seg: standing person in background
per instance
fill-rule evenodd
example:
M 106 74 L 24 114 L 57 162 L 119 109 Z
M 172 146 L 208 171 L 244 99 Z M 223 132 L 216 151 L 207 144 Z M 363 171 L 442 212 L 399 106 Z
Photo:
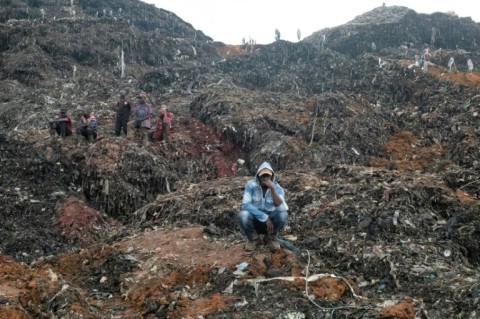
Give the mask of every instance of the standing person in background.
M 158 140 L 163 142 L 169 144 L 170 140 L 170 132 L 172 124 L 173 119 L 173 115 L 168 109 L 166 105 L 161 105 L 159 112 L 159 117 L 157 120 L 153 130 L 149 132 L 149 136 L 150 140 Z
M 96 119 L 93 114 L 87 111 L 85 111 L 80 115 L 81 125 L 78 129 L 77 133 L 80 134 L 85 137 L 85 138 L 89 143 L 93 143 L 96 140 L 97 136 L 97 123 Z
M 132 102 L 128 99 L 127 99 L 124 93 L 121 93 L 119 99 L 116 104 L 116 108 L 115 129 L 115 135 L 120 137 L 122 130 L 126 136 L 127 134 L 127 126 L 131 112 Z
M 73 123 L 71 118 L 69 114 L 68 116 L 66 109 L 62 109 L 59 115 L 54 119 L 49 120 L 50 128 L 52 135 L 56 132 L 59 136 L 64 137 L 69 136 L 72 134 L 73 128 Z
M 137 102 L 135 106 L 135 127 L 137 135 L 142 142 L 145 147 L 149 145 L 148 136 L 148 132 L 151 126 L 152 106 L 146 102 L 146 93 L 142 92 L 137 98 Z

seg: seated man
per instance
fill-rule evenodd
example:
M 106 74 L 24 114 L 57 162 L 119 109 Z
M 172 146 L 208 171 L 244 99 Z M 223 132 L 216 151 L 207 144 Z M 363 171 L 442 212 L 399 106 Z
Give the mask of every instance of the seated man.
M 56 133 L 60 136 L 62 137 L 69 136 L 72 134 L 73 123 L 71 117 L 67 114 L 66 110 L 62 109 L 60 112 L 59 116 L 58 116 L 54 119 L 49 120 L 50 129 L 52 134 L 52 135 Z
M 284 190 L 275 180 L 275 174 L 272 168 L 268 162 L 265 162 L 260 165 L 254 178 L 248 181 L 246 185 L 242 201 L 241 210 L 237 216 L 237 220 L 243 232 L 249 241 L 245 246 L 245 250 L 250 251 L 255 249 L 260 234 L 265 234 L 265 241 L 273 249 L 279 249 L 280 247 L 277 238 L 280 231 L 286 226 L 288 218 L 288 207 L 284 199 Z
M 170 111 L 169 113 L 166 105 L 162 105 L 159 112 L 159 116 L 154 127 L 153 131 L 149 132 L 149 136 L 151 140 L 162 140 L 168 144 L 169 142 L 170 133 L 173 117 L 173 115 Z
M 95 118 L 94 115 L 89 112 L 84 112 L 80 115 L 81 123 L 81 124 L 77 131 L 78 134 L 80 134 L 85 137 L 85 138 L 88 142 L 92 143 L 96 140 L 97 136 L 97 123 Z

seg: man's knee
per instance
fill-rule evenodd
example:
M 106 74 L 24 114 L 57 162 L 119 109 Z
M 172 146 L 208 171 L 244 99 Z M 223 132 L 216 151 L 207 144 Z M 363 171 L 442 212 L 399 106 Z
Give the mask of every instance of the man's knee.
M 244 225 L 251 221 L 251 214 L 247 211 L 243 210 L 238 213 L 237 218 L 238 223 Z
M 278 217 L 280 221 L 284 223 L 287 222 L 289 216 L 288 211 L 281 211 L 280 213 L 279 211 Z
M 50 122 L 50 129 L 55 130 L 59 129 L 58 123 L 56 122 Z
M 288 211 L 279 211 L 273 216 L 272 220 L 275 229 L 279 230 L 283 229 L 286 225 L 288 221 Z
M 288 219 L 288 211 L 284 210 L 286 211 L 276 211 L 270 214 L 271 219 L 275 221 L 284 222 L 286 222 Z

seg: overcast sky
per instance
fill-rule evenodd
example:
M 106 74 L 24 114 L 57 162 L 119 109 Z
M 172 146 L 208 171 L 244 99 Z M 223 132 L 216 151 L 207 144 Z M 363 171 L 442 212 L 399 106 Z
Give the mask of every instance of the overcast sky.
M 215 40 L 230 44 L 241 44 L 243 37 L 247 41 L 251 38 L 255 40 L 257 44 L 267 44 L 275 41 L 275 29 L 280 30 L 280 39 L 297 42 L 297 30 L 300 29 L 302 38 L 310 35 L 314 32 L 324 28 L 342 25 L 360 15 L 382 5 L 384 1 L 371 0 L 334 0 L 330 1 L 312 0 L 175 0 L 143 0 L 144 2 L 153 4 L 157 7 L 173 12 L 183 20 L 193 25 L 194 28 L 201 31 Z M 471 17 L 475 22 L 480 22 L 480 3 L 475 0 L 437 0 L 433 1 L 411 0 L 385 1 L 386 6 L 400 5 L 410 8 L 419 13 L 448 12 L 454 12 L 460 17 Z

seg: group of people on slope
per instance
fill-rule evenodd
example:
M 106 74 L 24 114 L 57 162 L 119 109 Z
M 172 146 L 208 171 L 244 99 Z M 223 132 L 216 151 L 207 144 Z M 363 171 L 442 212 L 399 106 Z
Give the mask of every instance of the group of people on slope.
M 143 142 L 144 146 L 148 145 L 150 141 L 162 141 L 165 143 L 170 143 L 170 134 L 172 126 L 173 114 L 169 112 L 167 107 L 164 103 L 160 107 L 158 117 L 153 127 L 151 119 L 153 116 L 153 110 L 151 105 L 146 101 L 147 99 L 146 94 L 142 92 L 137 98 L 137 102 L 134 109 L 134 115 L 136 133 Z M 117 112 L 117 118 L 120 114 L 123 120 L 121 124 L 124 133 L 127 134 L 127 127 L 128 125 L 125 120 L 128 114 L 125 110 L 123 111 Z M 121 104 L 130 103 L 125 101 L 125 96 L 121 96 L 119 103 Z M 120 127 L 116 125 L 116 135 L 120 136 Z
M 248 241 L 244 247 L 246 251 L 253 251 L 265 245 L 272 249 L 280 249 L 280 244 L 278 240 L 279 232 L 284 229 L 288 221 L 288 207 L 285 201 L 285 191 L 275 179 L 275 173 L 272 167 L 268 162 L 264 162 L 258 168 L 254 177 L 246 183 L 240 210 L 237 216 L 237 222 Z M 122 132 L 126 135 L 129 129 L 130 118 L 133 107 L 134 115 L 134 129 L 144 143 L 153 140 L 162 140 L 169 144 L 170 131 L 172 124 L 173 114 L 169 112 L 166 105 L 161 105 L 158 118 L 151 128 L 151 119 L 153 115 L 152 107 L 146 100 L 146 93 L 141 93 L 138 97 L 135 105 L 122 94 L 116 104 L 115 136 L 120 136 Z M 96 121 L 94 115 L 84 111 L 81 115 L 81 126 L 76 130 L 90 142 L 96 139 Z M 62 137 L 72 135 L 72 120 L 65 110 L 61 110 L 59 118 L 51 121 L 51 127 Z
M 79 116 L 80 120 L 80 123 L 75 132 L 81 135 L 89 142 L 92 143 L 96 140 L 97 136 L 97 124 L 96 119 L 93 114 L 87 111 L 83 111 Z M 57 134 L 62 137 L 70 136 L 73 132 L 73 121 L 71 117 L 64 108 L 57 117 L 53 119 L 49 120 L 50 129 L 53 134 Z
M 147 96 L 143 91 L 137 98 L 137 103 L 133 104 L 129 99 L 127 99 L 125 94 L 121 94 L 116 104 L 115 135 L 120 136 L 122 131 L 126 136 L 131 122 L 132 107 L 134 112 L 134 126 L 136 134 L 146 147 L 150 141 L 158 140 L 166 143 L 170 143 L 170 131 L 172 126 L 173 114 L 169 112 L 166 105 L 161 105 L 158 118 L 152 128 L 151 124 L 153 115 L 153 110 L 151 104 L 147 103 Z M 80 124 L 75 131 L 83 136 L 87 141 L 91 143 L 95 141 L 97 137 L 97 122 L 93 114 L 87 111 L 80 114 Z M 57 117 L 49 121 L 52 133 L 64 137 L 72 135 L 73 131 L 73 122 L 71 116 L 67 114 L 66 110 L 62 109 Z

